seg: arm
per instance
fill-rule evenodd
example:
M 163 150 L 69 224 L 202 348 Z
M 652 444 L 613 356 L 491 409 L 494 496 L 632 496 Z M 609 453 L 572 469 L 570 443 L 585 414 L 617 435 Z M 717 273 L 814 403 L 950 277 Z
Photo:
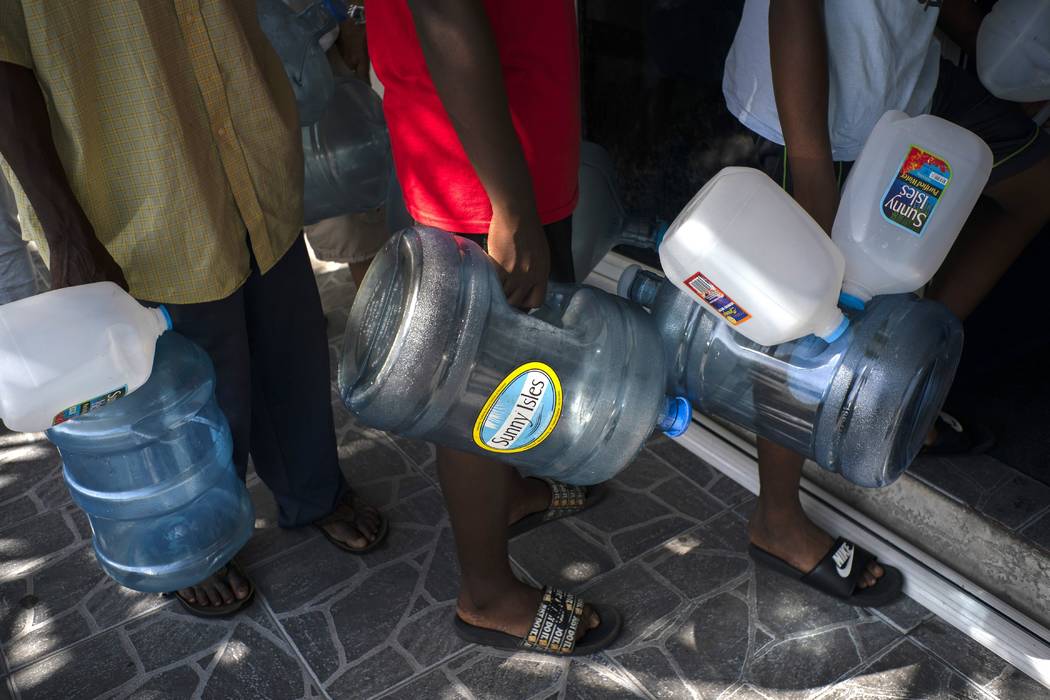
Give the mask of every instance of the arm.
M 348 20 L 340 24 L 338 37 L 334 49 L 336 49 L 348 68 L 360 79 L 366 82 L 370 80 L 369 70 L 370 66 L 367 45 L 365 26 L 353 20 Z
M 481 0 L 408 0 L 417 32 L 432 79 L 462 144 L 490 200 L 493 216 L 488 233 L 489 253 L 501 270 L 504 290 L 510 303 L 517 306 L 536 307 L 543 302 L 549 270 L 549 249 L 539 218 L 529 170 L 510 115 L 496 44 Z
M 0 62 L 0 151 L 22 186 L 40 221 L 48 244 L 53 289 L 103 280 L 110 280 L 128 289 L 123 273 L 96 237 L 93 229 L 70 187 L 52 139 L 49 118 L 43 96 L 32 70 L 11 63 Z
M 829 68 L 822 0 L 771 0 L 769 16 L 770 53 L 775 99 L 787 150 L 787 156 L 793 179 L 794 199 L 830 234 L 838 204 L 838 192 L 831 150 L 828 121 Z
M 938 18 L 938 26 L 950 38 L 961 47 L 964 52 L 971 56 L 976 56 L 976 43 L 977 35 L 983 16 L 980 9 L 973 0 L 944 0 Z

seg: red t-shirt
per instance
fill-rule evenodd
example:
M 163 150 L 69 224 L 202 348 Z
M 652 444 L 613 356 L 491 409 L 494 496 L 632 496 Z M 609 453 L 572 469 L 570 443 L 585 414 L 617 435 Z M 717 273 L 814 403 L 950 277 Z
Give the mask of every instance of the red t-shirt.
M 547 224 L 570 216 L 578 198 L 579 147 L 581 139 L 578 35 L 573 0 L 484 0 L 498 49 L 510 111 L 531 174 L 541 222 Z M 384 87 L 384 108 L 397 172 L 409 213 L 420 223 L 459 233 L 487 233 L 492 208 L 436 91 L 425 62 L 406 0 L 370 0 L 366 4 L 369 51 L 376 72 Z

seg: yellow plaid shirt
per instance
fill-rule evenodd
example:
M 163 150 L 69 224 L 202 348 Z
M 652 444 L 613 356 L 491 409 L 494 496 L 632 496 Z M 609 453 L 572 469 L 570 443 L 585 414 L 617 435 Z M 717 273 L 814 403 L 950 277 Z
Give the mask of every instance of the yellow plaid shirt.
M 249 244 L 264 274 L 288 250 L 300 231 L 302 219 L 302 150 L 294 97 L 279 60 L 259 27 L 255 0 L 0 0 L 0 59 L 33 69 L 49 107 L 52 133 L 70 184 L 100 239 L 124 271 L 134 296 L 164 303 L 196 303 L 222 299 L 235 291 L 249 275 Z M 47 255 L 41 228 L 20 187 L 15 187 L 24 228 Z

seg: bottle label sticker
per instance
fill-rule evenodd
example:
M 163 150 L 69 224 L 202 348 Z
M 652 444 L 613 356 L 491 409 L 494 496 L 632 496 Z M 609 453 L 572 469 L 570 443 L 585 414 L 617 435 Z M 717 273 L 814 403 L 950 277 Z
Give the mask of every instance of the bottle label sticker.
M 57 425 L 86 414 L 118 399 L 129 393 L 126 385 L 90 400 L 71 406 L 54 417 L 52 425 Z
M 696 273 L 685 280 L 685 284 L 707 304 L 733 326 L 738 325 L 750 319 L 751 315 L 738 305 L 719 288 L 700 272 Z
M 514 369 L 492 393 L 486 402 L 474 426 L 473 435 L 475 443 L 484 450 L 500 453 L 515 453 L 530 449 L 543 442 L 556 427 L 562 410 L 562 389 L 558 376 L 550 366 L 540 362 L 532 362 Z
M 884 218 L 916 236 L 922 236 L 939 200 L 949 185 L 953 176 L 951 167 L 945 160 L 915 145 L 911 145 L 908 152 L 882 200 L 881 209 Z

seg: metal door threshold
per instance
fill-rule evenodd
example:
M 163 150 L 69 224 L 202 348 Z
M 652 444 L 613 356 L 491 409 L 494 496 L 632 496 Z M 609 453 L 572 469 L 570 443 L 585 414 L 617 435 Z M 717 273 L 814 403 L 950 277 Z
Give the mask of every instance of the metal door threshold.
M 947 566 L 804 476 L 801 488 L 802 503 L 810 517 L 821 527 L 851 540 L 867 549 L 878 553 L 879 559 L 900 569 L 905 577 L 904 592 L 910 597 L 962 632 L 1050 689 L 1050 629 L 1005 602 L 994 593 L 974 583 L 961 573 Z M 738 435 L 696 413 L 693 425 L 676 441 L 706 463 L 720 471 L 753 493 L 758 492 L 758 472 L 754 446 Z M 593 286 L 615 293 L 620 273 L 634 261 L 612 252 L 585 281 Z

